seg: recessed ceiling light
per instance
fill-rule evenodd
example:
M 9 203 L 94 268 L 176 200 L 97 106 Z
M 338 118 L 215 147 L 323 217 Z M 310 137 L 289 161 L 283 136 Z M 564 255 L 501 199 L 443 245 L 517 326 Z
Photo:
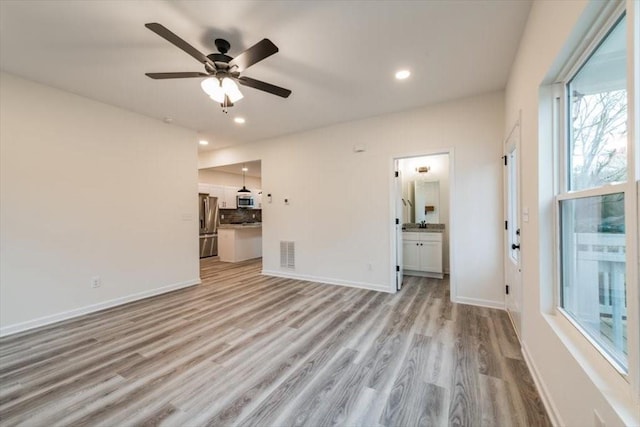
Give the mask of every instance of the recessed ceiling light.
M 242 170 L 243 172 L 247 172 L 248 170 L 248 168 L 247 167 L 243 167 Z
M 395 73 L 395 78 L 399 80 L 403 80 L 408 78 L 411 74 L 412 73 L 408 70 L 400 70 Z
M 205 146 L 209 144 L 208 141 L 204 140 L 200 140 L 199 143 L 200 145 Z
M 234 119 L 235 123 L 242 124 L 243 124 L 247 121 L 242 117 L 237 117 Z

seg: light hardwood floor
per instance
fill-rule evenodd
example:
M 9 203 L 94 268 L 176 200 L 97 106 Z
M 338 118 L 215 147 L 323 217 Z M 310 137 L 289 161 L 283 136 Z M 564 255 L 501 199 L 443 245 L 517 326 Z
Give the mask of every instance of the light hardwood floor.
M 357 289 L 260 276 L 260 261 L 229 264 L 210 259 L 202 262 L 202 285 L 147 299 L 0 340 L 0 425 L 63 426 L 187 425 L 296 426 L 352 425 L 379 426 L 546 426 L 550 424 L 523 359 L 508 316 L 502 311 L 449 303 L 448 281 L 410 277 L 402 291 L 395 295 Z

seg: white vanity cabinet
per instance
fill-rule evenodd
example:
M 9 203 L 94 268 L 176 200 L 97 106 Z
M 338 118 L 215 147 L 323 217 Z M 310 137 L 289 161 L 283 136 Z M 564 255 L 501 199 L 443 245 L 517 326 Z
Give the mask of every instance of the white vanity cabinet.
M 403 232 L 403 267 L 405 274 L 441 278 L 443 277 L 442 246 L 442 233 L 438 232 Z

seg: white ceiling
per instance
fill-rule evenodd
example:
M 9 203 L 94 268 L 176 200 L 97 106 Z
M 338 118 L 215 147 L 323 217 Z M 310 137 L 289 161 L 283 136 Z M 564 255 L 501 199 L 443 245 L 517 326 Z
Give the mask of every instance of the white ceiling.
M 70 0 L 19 1 L 1 0 L 0 5 L 0 68 L 4 71 L 159 119 L 170 117 L 174 124 L 194 129 L 210 143 L 205 150 L 282 135 L 496 90 L 503 89 L 530 9 L 530 0 L 375 1 L 208 1 Z M 231 42 L 230 56 L 234 56 L 266 37 L 279 46 L 280 52 L 246 70 L 244 75 L 291 89 L 293 93 L 287 100 L 242 86 L 245 97 L 226 113 L 202 92 L 199 79 L 153 80 L 145 76 L 144 72 L 203 71 L 203 65 L 143 26 L 149 22 L 159 22 L 205 54 L 216 51 L 213 40 L 221 36 Z M 406 81 L 396 81 L 392 76 L 400 68 L 409 68 L 413 75 Z M 236 125 L 232 119 L 238 115 L 246 117 L 246 125 Z
M 209 168 L 200 169 L 200 171 L 212 171 L 229 173 L 238 175 L 242 175 L 242 168 L 245 167 L 249 170 L 244 175 L 252 177 L 261 178 L 261 160 L 251 161 L 243 163 L 233 164 Z

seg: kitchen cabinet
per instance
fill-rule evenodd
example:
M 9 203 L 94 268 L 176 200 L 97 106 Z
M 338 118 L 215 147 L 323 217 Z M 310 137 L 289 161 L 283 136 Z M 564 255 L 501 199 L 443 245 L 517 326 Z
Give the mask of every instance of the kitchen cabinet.
M 218 201 L 218 208 L 222 208 L 224 196 L 224 187 L 219 185 L 214 185 L 210 184 L 209 186 L 210 188 L 209 193 L 211 197 L 216 197 Z
M 403 268 L 406 274 L 440 278 L 443 278 L 442 253 L 442 233 L 436 232 L 403 232 Z
M 236 196 L 239 188 L 212 184 L 198 183 L 198 192 L 204 194 L 209 194 L 210 197 L 216 197 L 218 201 L 218 207 L 222 209 L 237 209 L 237 201 Z
M 223 201 L 222 199 L 223 206 L 219 207 L 226 209 L 237 209 L 237 193 L 240 188 L 234 187 L 225 186 L 223 189 Z
M 209 190 L 210 185 L 208 184 L 202 183 L 198 183 L 198 193 L 201 194 L 210 194 L 210 188 Z

